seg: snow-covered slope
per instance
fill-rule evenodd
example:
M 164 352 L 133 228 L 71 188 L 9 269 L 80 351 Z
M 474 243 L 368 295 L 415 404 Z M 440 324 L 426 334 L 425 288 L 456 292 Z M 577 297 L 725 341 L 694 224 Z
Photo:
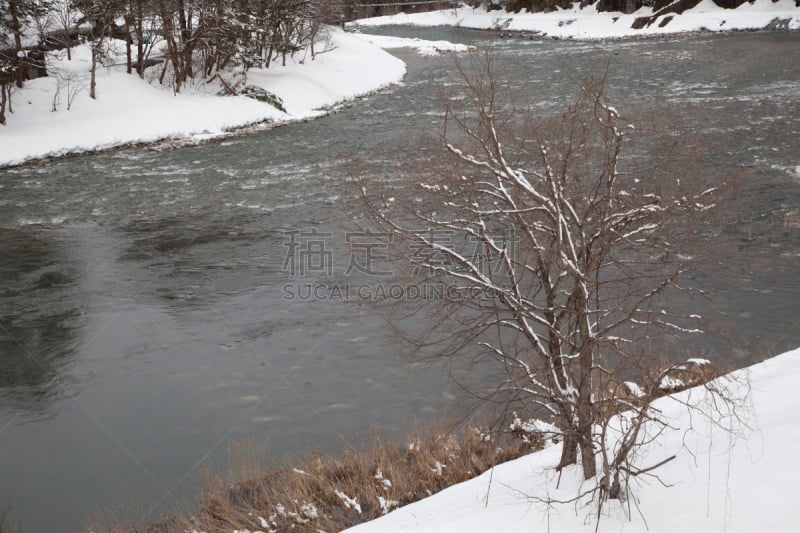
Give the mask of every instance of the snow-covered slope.
M 655 472 L 668 487 L 651 477 L 641 476 L 632 490 L 636 501 L 609 504 L 599 523 L 599 532 L 644 531 L 671 533 L 752 532 L 795 533 L 800 525 L 800 508 L 794 500 L 800 467 L 800 455 L 796 451 L 800 438 L 800 395 L 796 392 L 800 377 L 800 352 L 799 348 L 731 375 L 744 391 L 749 380 L 753 412 L 737 412 L 753 420 L 752 428 L 734 435 L 698 416 L 690 416 L 686 407 L 674 399 L 664 398 L 656 403 L 672 421 L 672 428 L 648 449 L 640 464 L 654 464 L 675 453 L 678 457 Z M 502 465 L 473 480 L 454 486 L 431 497 L 397 510 L 377 520 L 349 529 L 348 533 L 396 532 L 465 533 L 546 531 L 551 532 L 594 532 L 593 507 L 573 504 L 546 505 L 543 500 L 567 500 L 576 494 L 581 481 L 575 470 L 565 472 L 560 483 L 553 469 L 559 458 L 560 446 L 556 445 L 542 451 Z M 700 388 L 678 394 L 680 400 L 700 400 L 703 393 Z
M 127 75 L 121 66 L 98 69 L 97 100 L 89 99 L 88 92 L 89 51 L 86 45 L 74 49 L 72 61 L 52 56 L 49 65 L 52 76 L 31 81 L 13 95 L 14 113 L 8 114 L 6 127 L 0 126 L 0 166 L 19 163 L 30 159 L 103 149 L 132 143 L 151 142 L 166 138 L 207 138 L 222 134 L 226 130 L 264 121 L 291 121 L 309 118 L 321 114 L 320 109 L 400 81 L 406 72 L 403 62 L 362 38 L 332 28 L 329 40 L 329 50 L 313 59 L 301 52 L 285 66 L 250 70 L 247 84 L 259 85 L 283 99 L 287 114 L 269 105 L 243 96 L 223 97 L 203 93 L 209 89 L 203 81 L 177 95 L 167 88 L 143 82 L 134 75 Z M 65 77 L 82 85 L 69 110 Z M 55 97 L 59 82 L 57 72 L 61 78 L 61 93 Z M 57 110 L 53 112 L 54 97 L 57 101 Z
M 594 5 L 580 9 L 576 2 L 571 9 L 545 13 L 530 13 L 524 12 L 517 14 L 468 7 L 424 13 L 402 14 L 358 20 L 353 24 L 361 26 L 377 26 L 401 24 L 423 26 L 457 26 L 466 28 L 537 32 L 550 37 L 589 39 L 615 38 L 697 31 L 720 31 L 764 29 L 776 19 L 785 20 L 785 28 L 800 29 L 800 10 L 793 0 L 756 0 L 753 4 L 745 3 L 735 10 L 720 8 L 710 0 L 702 0 L 697 6 L 679 15 L 663 15 L 648 26 L 640 29 L 631 28 L 635 18 L 652 16 L 652 8 L 644 7 L 632 14 L 598 12 Z
M 358 33 L 353 33 L 355 35 L 384 49 L 410 48 L 416 50 L 419 55 L 437 55 L 448 52 L 465 52 L 475 48 L 462 44 L 452 43 L 448 41 L 440 40 L 433 41 L 416 38 L 406 38 Z

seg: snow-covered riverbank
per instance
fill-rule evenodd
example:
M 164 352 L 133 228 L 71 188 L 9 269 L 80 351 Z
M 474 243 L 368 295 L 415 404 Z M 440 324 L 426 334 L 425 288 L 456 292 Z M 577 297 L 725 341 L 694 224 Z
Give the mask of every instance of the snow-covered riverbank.
M 298 53 L 284 66 L 249 70 L 246 83 L 263 88 L 282 99 L 286 112 L 281 111 L 269 104 L 242 96 L 217 96 L 222 87 L 218 82 L 207 84 L 204 79 L 176 94 L 156 82 L 148 83 L 124 72 L 124 52 L 121 41 L 116 41 L 116 66 L 98 70 L 97 100 L 90 99 L 88 93 L 90 54 L 87 44 L 74 48 L 71 62 L 60 52 L 50 56 L 48 62 L 50 76 L 29 81 L 13 94 L 13 113 L 9 114 L 7 125 L 0 128 L 0 167 L 42 158 L 61 156 L 170 139 L 197 142 L 221 136 L 232 130 L 260 123 L 272 124 L 304 120 L 325 114 L 330 107 L 400 81 L 405 73 L 405 63 L 380 48 L 410 47 L 418 49 L 421 53 L 457 49 L 449 43 L 394 39 L 373 44 L 364 36 L 331 29 L 326 41 L 317 45 L 318 56 L 312 60 L 309 53 Z M 70 103 L 72 89 L 77 92 Z
M 795 0 L 755 0 L 753 4 L 745 3 L 736 9 L 722 9 L 710 0 L 703 0 L 696 6 L 680 14 L 670 13 L 659 16 L 650 24 L 638 29 L 632 27 L 637 18 L 653 16 L 653 9 L 646 6 L 631 14 L 597 11 L 594 5 L 581 8 L 576 2 L 571 9 L 544 13 L 508 13 L 504 11 L 488 11 L 483 7 L 478 8 L 464 7 L 456 9 L 410 14 L 402 14 L 358 20 L 351 24 L 358 26 L 412 25 L 417 26 L 452 26 L 475 29 L 530 32 L 553 38 L 600 39 L 663 35 L 674 33 L 709 31 L 713 32 L 726 31 L 757 30 L 771 27 L 800 30 L 800 7 L 795 6 Z
M 215 138 L 252 125 L 284 123 L 318 117 L 337 104 L 375 91 L 403 79 L 405 64 L 382 49 L 410 47 L 425 55 L 467 49 L 444 41 L 426 41 L 348 33 L 332 28 L 324 43 L 318 43 L 317 51 L 326 50 L 312 60 L 308 51 L 298 53 L 284 66 L 249 70 L 246 83 L 265 89 L 283 100 L 285 112 L 263 102 L 242 96 L 218 96 L 223 87 L 216 81 L 208 85 L 203 79 L 185 87 L 179 95 L 156 82 L 147 83 L 124 72 L 122 42 L 116 40 L 112 56 L 114 65 L 98 71 L 97 101 L 88 97 L 89 49 L 85 44 L 74 49 L 72 62 L 65 59 L 63 52 L 52 53 L 48 59 L 49 77 L 32 80 L 13 94 L 13 113 L 9 113 L 7 125 L 0 128 L 0 167 L 19 164 L 32 160 L 155 142 L 167 139 L 193 143 Z M 720 8 L 710 0 L 702 0 L 697 6 L 680 14 L 663 15 L 638 30 L 631 27 L 636 19 L 653 15 L 649 6 L 632 14 L 600 13 L 592 6 L 548 13 L 510 13 L 469 8 L 362 19 L 353 24 L 364 27 L 401 24 L 420 26 L 450 25 L 471 28 L 529 32 L 548 37 L 591 39 L 648 36 L 680 32 L 749 30 L 773 27 L 800 29 L 800 10 L 793 0 L 759 0 L 730 11 Z M 150 78 L 158 76 L 159 67 L 148 70 Z
M 749 384 L 752 409 L 740 409 L 732 413 L 749 423 L 749 429 L 736 421 L 737 432 L 732 433 L 723 429 L 731 420 L 710 420 L 689 411 L 683 402 L 701 403 L 704 397 L 703 388 L 687 390 L 674 397 L 659 399 L 656 406 L 671 420 L 671 428 L 650 444 L 639 465 L 655 464 L 675 454 L 677 458 L 649 474 L 638 477 L 630 501 L 608 503 L 600 520 L 598 532 L 638 531 L 701 533 L 712 531 L 789 533 L 797 530 L 800 512 L 791 501 L 800 459 L 795 449 L 800 439 L 800 426 L 797 422 L 800 398 L 795 392 L 800 373 L 800 348 L 732 374 L 734 380 L 725 382 L 726 387 L 737 383 L 737 393 L 746 395 Z M 499 466 L 477 478 L 449 488 L 429 498 L 396 510 L 384 517 L 349 529 L 347 533 L 398 532 L 472 533 L 548 531 L 554 533 L 595 532 L 594 506 L 589 502 L 558 504 L 556 500 L 570 500 L 580 491 L 581 483 L 577 470 L 566 471 L 560 479 L 554 468 L 560 456 L 560 444 Z

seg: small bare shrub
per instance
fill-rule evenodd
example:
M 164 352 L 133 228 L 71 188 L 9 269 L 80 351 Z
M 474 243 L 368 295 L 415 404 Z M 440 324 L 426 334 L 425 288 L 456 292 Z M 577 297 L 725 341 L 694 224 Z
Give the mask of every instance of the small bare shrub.
M 62 95 L 66 96 L 66 110 L 70 111 L 76 96 L 87 87 L 88 83 L 84 76 L 73 70 L 62 69 L 54 71 L 54 76 L 56 80 L 56 88 L 54 92 L 52 103 L 52 112 L 57 112 L 60 105 Z

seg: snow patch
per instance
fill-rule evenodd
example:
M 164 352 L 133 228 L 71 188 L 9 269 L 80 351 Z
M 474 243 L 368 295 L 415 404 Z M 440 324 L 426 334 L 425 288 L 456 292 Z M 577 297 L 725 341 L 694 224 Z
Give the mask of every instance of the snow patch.
M 345 493 L 337 490 L 335 493 L 340 499 L 344 505 L 348 509 L 352 509 L 362 515 L 362 509 L 357 499 L 348 497 Z
M 476 47 L 451 42 L 443 40 L 438 40 L 434 41 L 415 38 L 407 38 L 377 35 L 358 33 L 353 33 L 357 36 L 371 43 L 384 49 L 410 48 L 416 50 L 419 55 L 438 55 L 449 52 L 465 52 L 473 49 Z
M 671 425 L 652 445 L 642 450 L 641 465 L 655 464 L 674 453 L 677 457 L 653 472 L 666 486 L 652 479 L 642 479 L 632 488 L 638 510 L 628 514 L 628 503 L 610 502 L 596 529 L 599 533 L 626 531 L 680 531 L 684 533 L 723 531 L 790 533 L 797 531 L 798 511 L 786 501 L 795 491 L 794 473 L 800 471 L 800 456 L 794 452 L 800 437 L 797 415 L 800 410 L 800 395 L 796 394 L 796 385 L 800 375 L 800 348 L 731 374 L 729 381 L 720 381 L 720 386 L 738 386 L 742 393 L 749 388 L 750 398 L 758 413 L 758 427 L 750 434 L 732 435 L 720 427 L 719 421 L 690 415 L 685 404 L 702 401 L 706 389 L 699 387 L 657 400 L 654 405 Z M 391 531 L 411 531 L 415 533 L 475 533 L 491 531 L 521 533 L 539 529 L 563 533 L 595 531 L 592 506 L 553 503 L 574 497 L 584 482 L 577 469 L 554 470 L 562 451 L 559 444 L 499 466 L 474 479 L 451 487 L 431 497 L 398 509 L 376 520 L 348 529 L 346 533 L 375 533 Z

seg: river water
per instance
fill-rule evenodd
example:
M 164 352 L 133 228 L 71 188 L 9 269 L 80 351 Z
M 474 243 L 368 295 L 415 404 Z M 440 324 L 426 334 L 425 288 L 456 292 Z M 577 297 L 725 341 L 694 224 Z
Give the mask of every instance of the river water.
M 257 449 L 276 459 L 319 446 L 333 451 L 362 444 L 360 434 L 372 426 L 399 437 L 417 421 L 441 415 L 460 403 L 459 391 L 443 370 L 408 367 L 373 305 L 334 298 L 287 298 L 287 283 L 345 280 L 350 258 L 343 239 L 359 207 L 347 199 L 343 161 L 358 155 L 380 180 L 414 170 L 409 163 L 436 153 L 431 145 L 420 146 L 419 133 L 437 131 L 445 98 L 459 98 L 459 80 L 450 57 L 422 57 L 400 51 L 409 68 L 404 85 L 360 101 L 329 117 L 201 146 L 170 151 L 127 150 L 0 171 L 0 504 L 12 507 L 10 522 L 25 531 L 77 531 L 92 512 L 118 506 L 124 519 L 145 520 L 180 505 L 195 492 L 205 458 L 223 468 L 230 443 L 253 438 Z M 644 103 L 661 98 L 673 104 L 696 134 L 709 141 L 721 175 L 747 169 L 752 181 L 727 230 L 737 243 L 725 253 L 726 273 L 718 294 L 702 305 L 716 327 L 731 333 L 724 342 L 710 335 L 692 344 L 713 357 L 739 365 L 800 345 L 800 231 L 790 213 L 800 211 L 800 33 L 758 33 L 610 43 L 498 40 L 487 34 L 448 29 L 416 30 L 389 27 L 382 32 L 493 46 L 508 82 L 543 108 L 574 88 L 572 80 L 607 61 L 610 66 L 610 91 L 626 102 Z M 323 263 L 307 263 L 296 251 L 322 252 Z M 306 248 L 292 248 L 291 231 L 299 231 Z

